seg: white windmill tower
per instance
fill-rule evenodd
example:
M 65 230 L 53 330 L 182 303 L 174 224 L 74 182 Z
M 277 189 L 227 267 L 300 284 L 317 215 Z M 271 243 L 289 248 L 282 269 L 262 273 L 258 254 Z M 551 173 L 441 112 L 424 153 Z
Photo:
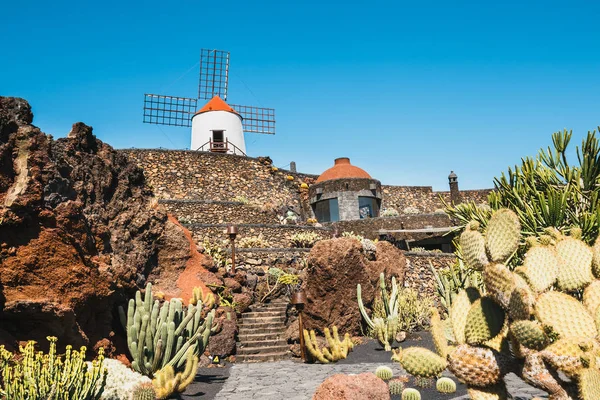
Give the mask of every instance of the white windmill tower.
M 214 50 L 202 49 L 200 59 L 200 71 L 198 99 L 150 94 L 145 94 L 144 103 L 144 123 L 191 127 L 191 150 L 246 155 L 244 132 L 250 132 L 268 134 L 275 134 L 275 109 L 238 105 L 230 105 L 226 104 L 228 85 L 229 63 L 229 52 Z M 202 108 L 198 109 L 198 100 L 209 100 Z

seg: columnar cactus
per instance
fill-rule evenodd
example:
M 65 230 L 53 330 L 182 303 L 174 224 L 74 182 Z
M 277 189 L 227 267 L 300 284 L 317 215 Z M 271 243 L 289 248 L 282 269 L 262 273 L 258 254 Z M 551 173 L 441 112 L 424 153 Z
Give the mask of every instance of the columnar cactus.
M 398 296 L 398 286 L 394 277 L 392 277 L 392 289 L 389 295 L 386 287 L 384 274 L 380 273 L 380 289 L 386 318 L 378 317 L 371 319 L 366 312 L 362 299 L 361 285 L 357 284 L 357 298 L 361 314 L 367 324 L 373 331 L 377 339 L 384 347 L 386 351 L 391 351 L 391 345 L 399 331 Z
M 79 351 L 73 350 L 71 346 L 67 346 L 64 357 L 57 355 L 56 350 L 57 337 L 48 337 L 50 344 L 49 353 L 36 352 L 34 348 L 35 342 L 30 340 L 25 347 L 20 347 L 21 357 L 16 357 L 0 345 L 0 397 L 13 400 L 71 399 L 90 400 L 99 400 L 105 386 L 107 372 L 103 365 L 104 356 L 101 348 L 97 359 L 88 365 L 85 360 L 86 349 L 84 345 Z
M 199 360 L 197 355 L 190 349 L 187 353 L 185 365 L 185 369 L 181 372 L 175 372 L 173 366 L 169 365 L 158 371 L 152 382 L 156 394 L 156 398 L 159 400 L 168 399 L 173 393 L 182 393 L 189 384 L 191 384 L 195 377 L 198 369 L 198 364 Z
M 130 300 L 126 318 L 123 308 L 119 308 L 121 319 L 127 333 L 127 340 L 130 353 L 133 358 L 132 368 L 142 374 L 152 378 L 157 371 L 168 366 L 172 366 L 176 372 L 182 370 L 186 361 L 186 353 L 191 349 L 193 355 L 199 356 L 207 346 L 214 317 L 214 310 L 211 311 L 202 319 L 203 304 L 199 299 L 197 305 L 190 304 L 186 309 L 178 298 L 161 304 L 158 300 L 153 301 L 151 284 L 147 284 L 143 301 L 140 291 L 136 292 L 136 298 Z
M 333 336 L 328 328 L 324 329 L 325 336 L 328 347 L 319 348 L 314 330 L 308 331 L 303 329 L 304 341 L 307 350 L 310 356 L 313 361 L 318 361 L 325 364 L 326 363 L 335 362 L 341 359 L 345 359 L 354 346 L 348 333 L 345 334 L 343 341 L 340 341 L 337 326 L 332 326 Z
M 470 224 L 460 239 L 465 261 L 470 268 L 483 270 L 485 297 L 472 288 L 459 292 L 452 304 L 449 323 L 441 322 L 441 326 L 451 326 L 455 343 L 451 346 L 440 344 L 440 338 L 449 337 L 440 334 L 440 322 L 437 313 L 432 314 L 432 330 L 439 358 L 424 349 L 410 348 L 394 354 L 393 359 L 399 361 L 408 372 L 420 376 L 430 376 L 447 356 L 449 370 L 462 382 L 466 384 L 471 399 L 506 399 L 507 395 L 503 377 L 510 372 L 517 373 L 528 383 L 548 393 L 552 400 L 600 399 L 600 267 L 600 240 L 591 248 L 581 240 L 581 229 L 571 228 L 571 236 L 565 236 L 556 229 L 548 228 L 539 239 L 531 238 L 521 241 L 519 220 L 512 211 L 503 208 L 493 214 L 484 233 L 478 231 L 478 223 Z M 527 250 L 524 257 L 513 258 L 520 246 Z M 556 379 L 560 372 L 571 380 Z

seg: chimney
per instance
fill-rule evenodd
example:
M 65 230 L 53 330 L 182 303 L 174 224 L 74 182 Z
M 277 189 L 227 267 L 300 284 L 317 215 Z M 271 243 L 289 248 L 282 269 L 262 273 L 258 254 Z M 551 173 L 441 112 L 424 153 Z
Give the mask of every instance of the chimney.
M 450 190 L 450 200 L 453 205 L 461 203 L 459 187 L 458 188 L 458 183 L 457 176 L 454 172 L 452 170 L 448 177 Z
M 295 173 L 297 172 L 296 167 L 296 163 L 293 161 L 291 161 L 290 164 L 290 171 Z

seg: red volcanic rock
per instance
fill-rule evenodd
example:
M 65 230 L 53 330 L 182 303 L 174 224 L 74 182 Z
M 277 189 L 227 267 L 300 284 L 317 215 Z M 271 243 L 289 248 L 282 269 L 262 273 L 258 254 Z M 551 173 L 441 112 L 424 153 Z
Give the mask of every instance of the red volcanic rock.
M 182 270 L 193 256 L 183 229 L 167 224 L 167 214 L 158 204 L 146 184 L 143 171 L 122 154 L 94 137 L 91 127 L 76 122 L 66 138 L 54 140 L 31 124 L 33 117 L 28 103 L 21 99 L 0 97 L 0 341 L 18 342 L 33 339 L 44 345 L 48 335 L 58 336 L 60 344 L 84 345 L 92 346 L 102 338 L 111 338 L 111 331 L 123 335 L 115 310 L 117 304 L 125 304 L 137 288 L 142 287 L 159 262 L 162 271 Z M 153 275 L 160 281 L 160 271 Z
M 361 334 L 362 318 L 358 306 L 356 286 L 360 283 L 362 288 L 362 297 L 365 307 L 370 307 L 375 297 L 380 273 L 384 272 L 387 280 L 391 280 L 392 275 L 396 277 L 398 284 L 402 285 L 404 279 L 406 260 L 402 252 L 388 242 L 377 242 L 376 260 L 372 261 L 368 260 L 362 249 L 362 245 L 358 240 L 351 238 L 339 238 L 317 242 L 309 254 L 308 262 L 311 266 L 306 277 L 305 286 L 307 301 L 304 312 L 306 329 L 314 329 L 322 332 L 325 327 L 336 325 L 341 333 L 348 333 L 352 336 Z
M 235 320 L 229 320 L 223 317 L 217 320 L 216 323 L 221 326 L 221 330 L 216 334 L 211 336 L 209 341 L 207 350 L 210 355 L 214 355 L 222 357 L 234 354 L 236 347 L 236 342 L 235 337 L 238 330 L 237 324 Z
M 317 389 L 312 400 L 389 400 L 390 396 L 387 384 L 372 373 L 363 373 L 356 375 L 352 375 L 336 374 L 326 379 Z

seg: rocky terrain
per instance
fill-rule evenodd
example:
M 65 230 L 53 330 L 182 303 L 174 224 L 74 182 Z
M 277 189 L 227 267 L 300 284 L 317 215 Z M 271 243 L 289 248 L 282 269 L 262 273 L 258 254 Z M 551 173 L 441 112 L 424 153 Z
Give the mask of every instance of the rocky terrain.
M 30 105 L 24 99 L 0 97 L 0 344 L 14 347 L 19 341 L 34 339 L 43 344 L 47 335 L 58 335 L 61 344 L 94 346 L 100 340 L 113 342 L 119 347 L 119 337 L 123 337 L 114 305 L 124 303 L 136 289 L 144 286 L 149 277 L 160 285 L 186 270 L 195 269 L 195 285 L 203 285 L 199 275 L 209 279 L 211 274 L 203 268 L 204 256 L 198 253 L 189 236 L 176 221 L 170 221 L 165 210 L 159 206 L 145 182 L 143 171 L 122 154 L 96 138 L 91 128 L 82 123 L 75 123 L 66 138 L 55 140 L 32 124 L 33 116 Z M 185 297 L 191 289 L 172 286 L 162 289 L 172 295 Z

